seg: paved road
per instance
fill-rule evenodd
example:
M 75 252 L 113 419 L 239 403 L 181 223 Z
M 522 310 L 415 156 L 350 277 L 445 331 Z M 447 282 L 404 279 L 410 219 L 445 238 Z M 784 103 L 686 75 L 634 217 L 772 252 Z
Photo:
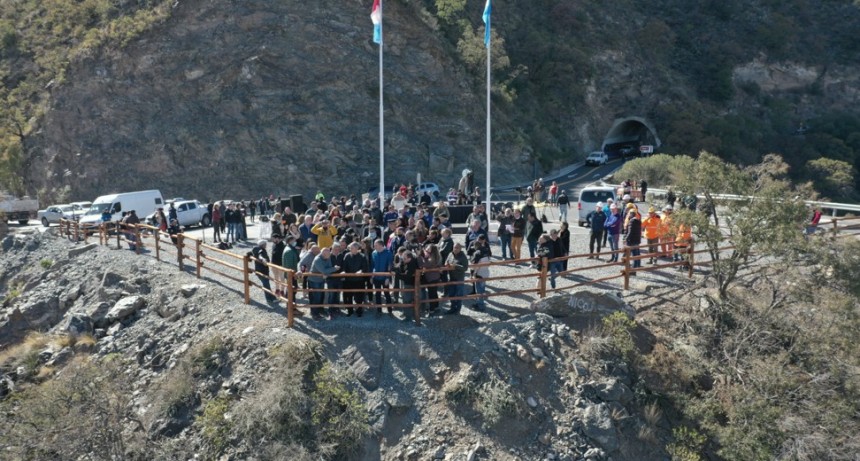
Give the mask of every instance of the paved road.
M 553 176 L 548 176 L 544 177 L 544 184 L 548 187 L 553 181 L 557 181 L 561 189 L 565 189 L 572 202 L 575 202 L 578 198 L 579 191 L 585 186 L 594 182 L 614 171 L 622 165 L 621 160 L 613 160 L 605 165 L 599 166 L 587 166 L 583 165 L 572 168 L 561 169 L 561 172 Z M 522 197 L 515 189 L 515 187 L 520 187 L 524 190 L 531 184 L 523 184 L 519 186 L 512 186 L 496 189 L 494 188 L 493 201 L 517 202 Z

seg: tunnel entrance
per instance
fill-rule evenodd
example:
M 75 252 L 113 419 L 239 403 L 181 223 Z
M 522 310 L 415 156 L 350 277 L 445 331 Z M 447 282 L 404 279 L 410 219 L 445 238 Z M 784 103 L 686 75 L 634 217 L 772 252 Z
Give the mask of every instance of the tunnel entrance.
M 603 141 L 602 150 L 607 153 L 610 157 L 618 157 L 634 155 L 639 155 L 639 147 L 643 145 L 652 145 L 656 149 L 662 144 L 653 125 L 644 118 L 635 116 L 616 119 Z

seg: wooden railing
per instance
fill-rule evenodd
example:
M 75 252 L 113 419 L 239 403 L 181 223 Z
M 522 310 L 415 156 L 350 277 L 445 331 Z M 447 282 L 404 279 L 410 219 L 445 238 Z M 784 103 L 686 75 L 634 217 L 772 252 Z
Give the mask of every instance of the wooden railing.
M 392 287 L 372 288 L 372 277 L 396 278 L 392 272 L 379 273 L 333 274 L 328 279 L 364 278 L 363 288 L 356 289 L 334 288 L 302 288 L 301 277 L 321 276 L 321 274 L 301 273 L 272 264 L 267 264 L 270 274 L 276 271 L 282 274 L 284 279 L 252 270 L 252 261 L 248 256 L 226 251 L 185 234 L 169 234 L 147 224 L 129 225 L 117 223 L 103 223 L 97 226 L 85 227 L 74 221 L 61 220 L 59 234 L 75 241 L 85 242 L 97 235 L 99 244 L 110 245 L 115 241 L 118 248 L 126 244 L 138 254 L 153 253 L 146 249 L 151 246 L 158 261 L 175 261 L 180 271 L 193 267 L 196 277 L 201 278 L 204 270 L 242 285 L 244 304 L 251 304 L 251 287 L 257 287 L 287 305 L 288 326 L 293 326 L 297 310 L 327 307 L 377 309 L 387 308 L 411 310 L 416 324 L 421 325 L 421 304 L 476 300 L 502 296 L 527 295 L 543 298 L 548 294 L 620 279 L 624 290 L 629 290 L 630 278 L 638 273 L 683 266 L 687 269 L 686 276 L 692 278 L 695 267 L 711 264 L 706 261 L 698 261 L 696 255 L 712 251 L 708 249 L 696 250 L 695 241 L 686 242 L 662 241 L 656 253 L 646 252 L 634 257 L 633 250 L 638 249 L 646 251 L 653 245 L 645 244 L 599 253 L 598 257 L 618 255 L 619 261 L 573 267 L 555 274 L 556 281 L 567 281 L 566 276 L 615 266 L 621 270 L 616 274 L 551 288 L 546 287 L 552 274 L 550 263 L 588 259 L 592 254 L 567 255 L 549 260 L 545 258 L 527 258 L 470 265 L 468 269 L 527 263 L 538 264 L 541 270 L 480 278 L 472 277 L 465 280 L 421 284 L 423 274 L 449 270 L 446 266 L 430 269 L 420 269 L 416 271 L 412 287 L 403 288 Z M 479 280 L 487 284 L 528 278 L 536 281 L 534 288 L 519 290 L 503 290 L 452 297 L 445 294 L 446 287 L 462 284 L 467 287 Z M 300 292 L 310 298 L 310 293 L 322 293 L 325 301 L 329 293 L 363 293 L 365 304 L 297 303 Z M 860 229 L 860 217 L 835 218 L 834 223 L 858 221 L 847 225 L 834 224 L 832 230 L 834 238 L 842 230 Z M 404 293 L 412 293 L 412 302 L 374 303 L 375 295 L 387 293 L 396 297 Z M 679 261 L 660 262 L 653 265 L 634 267 L 634 262 L 653 258 L 670 257 L 675 253 L 682 257 Z M 430 288 L 443 291 L 437 299 L 422 298 L 422 289 Z M 250 278 L 252 274 L 270 281 L 271 290 Z M 726 246 L 716 251 L 728 251 L 734 247 Z

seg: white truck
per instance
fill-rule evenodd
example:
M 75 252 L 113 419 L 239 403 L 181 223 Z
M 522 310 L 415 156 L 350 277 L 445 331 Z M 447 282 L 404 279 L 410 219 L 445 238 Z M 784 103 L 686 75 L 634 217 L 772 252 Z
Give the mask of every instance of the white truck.
M 39 208 L 39 201 L 26 196 L 22 198 L 17 198 L 7 193 L 0 191 L 0 210 L 4 223 L 11 221 L 17 221 L 22 225 L 26 225 L 30 219 L 36 219 Z
M 160 207 L 164 207 L 164 202 L 160 191 L 156 190 L 132 192 L 112 194 L 101 196 L 94 200 L 92 206 L 80 219 L 80 224 L 84 227 L 97 227 L 101 222 L 106 211 L 110 214 L 110 221 L 120 221 L 123 212 L 135 211 L 138 218 L 142 221 L 144 217 L 150 214 Z

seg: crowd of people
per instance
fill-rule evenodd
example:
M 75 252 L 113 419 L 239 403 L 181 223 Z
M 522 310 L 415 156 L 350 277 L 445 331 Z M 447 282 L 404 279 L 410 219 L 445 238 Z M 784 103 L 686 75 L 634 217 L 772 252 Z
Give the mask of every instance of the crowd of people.
M 243 224 L 247 218 L 264 222 L 266 238 L 260 239 L 247 255 L 254 261 L 255 271 L 269 303 L 275 304 L 290 291 L 294 296 L 300 283 L 311 307 L 311 316 L 314 320 L 333 319 L 341 315 L 362 317 L 367 303 L 378 305 L 374 315 L 393 314 L 392 307 L 406 307 L 414 302 L 415 284 L 419 286 L 422 310 L 427 315 L 443 314 L 457 315 L 463 307 L 463 300 L 451 299 L 447 309 L 440 308 L 439 297 L 456 298 L 476 294 L 469 307 L 480 312 L 485 309 L 486 278 L 490 277 L 490 261 L 493 254 L 490 242 L 490 217 L 483 204 L 475 203 L 466 220 L 466 234 L 455 241 L 447 200 L 433 202 L 429 194 L 417 195 L 407 186 L 403 186 L 380 208 L 378 198 L 338 197 L 328 200 L 320 193 L 303 213 L 296 213 L 285 201 L 261 199 L 254 204 L 255 213 L 248 202 L 225 203 L 221 201 L 211 205 L 216 241 L 233 243 L 248 238 Z M 497 214 L 501 259 L 535 270 L 541 270 L 537 257 L 557 258 L 570 252 L 570 233 L 566 223 L 546 233 L 535 208 L 533 198 L 529 198 L 521 209 L 505 208 Z M 567 261 L 553 263 L 547 268 L 553 288 L 557 273 L 567 269 Z M 282 268 L 295 272 L 292 289 L 288 290 Z M 405 320 L 413 318 L 411 311 L 404 308 Z M 522 246 L 528 247 L 528 256 L 523 259 Z

